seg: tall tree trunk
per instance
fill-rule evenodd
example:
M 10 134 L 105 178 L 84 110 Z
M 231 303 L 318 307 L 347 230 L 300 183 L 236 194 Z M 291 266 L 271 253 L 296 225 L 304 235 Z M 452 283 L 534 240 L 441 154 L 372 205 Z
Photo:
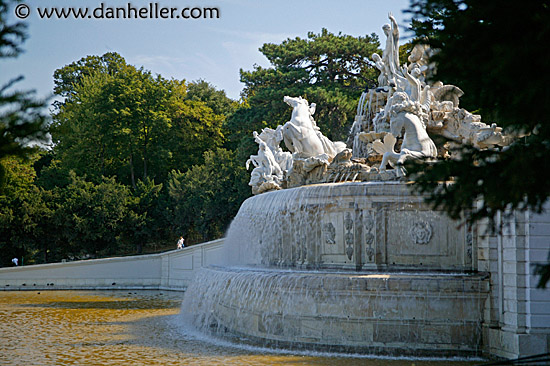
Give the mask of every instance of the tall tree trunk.
M 131 176 L 131 180 L 132 186 L 135 191 L 136 188 L 135 179 L 135 175 L 133 163 L 133 155 L 131 152 L 130 157 L 130 164 Z
M 144 166 L 144 170 L 143 175 L 144 181 L 147 177 L 147 158 L 145 155 L 143 160 Z
M 102 144 L 101 153 L 101 172 L 102 176 L 105 176 L 105 146 L 106 145 Z
M 144 166 L 143 177 L 144 181 L 146 179 L 148 174 L 147 170 L 148 166 L 147 167 L 148 148 L 148 138 L 147 129 L 145 129 L 146 134 L 145 132 L 143 147 L 143 162 Z

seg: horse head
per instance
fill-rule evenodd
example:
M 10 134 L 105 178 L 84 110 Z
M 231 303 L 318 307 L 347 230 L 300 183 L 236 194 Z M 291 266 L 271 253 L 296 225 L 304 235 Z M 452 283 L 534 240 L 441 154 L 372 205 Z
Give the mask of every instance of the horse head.
M 267 127 L 263 128 L 261 134 L 258 136 L 263 140 L 270 146 L 276 146 L 282 140 L 282 136 L 279 130 L 275 130 Z
M 301 104 L 303 104 L 306 106 L 308 106 L 308 104 L 307 100 L 303 99 L 301 96 L 297 97 L 284 96 L 284 102 L 293 107 L 297 107 Z

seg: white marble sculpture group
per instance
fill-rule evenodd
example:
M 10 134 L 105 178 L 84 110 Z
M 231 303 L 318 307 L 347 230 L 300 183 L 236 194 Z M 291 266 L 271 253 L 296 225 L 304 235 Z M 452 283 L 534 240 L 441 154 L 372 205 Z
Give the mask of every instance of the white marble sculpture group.
M 249 184 L 255 195 L 266 191 L 293 187 L 311 183 L 402 179 L 406 174 L 402 164 L 408 159 L 433 159 L 437 157 L 450 157 L 449 151 L 453 144 L 470 144 L 480 149 L 504 147 L 511 143 L 511 137 L 504 135 L 501 128 L 494 124 L 490 126 L 481 122 L 481 117 L 459 107 L 459 99 L 463 94 L 459 87 L 438 82 L 427 84 L 426 75 L 434 67 L 429 60 L 432 50 L 424 44 L 415 45 L 408 58 L 409 64 L 399 65 L 399 31 L 396 19 L 389 13 L 390 24 L 382 26 L 387 39 L 383 55 L 372 54 L 373 63 L 380 72 L 378 79 L 378 87 L 364 92 L 360 98 L 356 116 L 347 143 L 333 142 L 321 133 L 313 117 L 316 105 L 300 97 L 284 96 L 284 101 L 293 108 L 291 120 L 275 129 L 264 128 L 260 134 L 254 132 L 255 141 L 259 144 L 258 154 L 251 156 L 246 165 L 248 170 L 251 162 L 254 166 Z M 437 146 L 430 136 L 441 135 L 447 140 L 442 146 Z M 291 152 L 284 152 L 279 145 L 282 140 Z M 396 151 L 397 141 L 401 142 L 400 150 Z M 387 170 L 388 163 L 393 169 Z

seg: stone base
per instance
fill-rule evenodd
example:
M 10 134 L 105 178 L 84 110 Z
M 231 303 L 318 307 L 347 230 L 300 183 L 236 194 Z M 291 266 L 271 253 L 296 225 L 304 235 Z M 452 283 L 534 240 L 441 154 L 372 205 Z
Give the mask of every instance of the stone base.
M 481 355 L 482 324 L 482 307 L 488 292 L 486 276 L 478 274 L 410 273 L 322 272 L 217 268 L 210 267 L 201 271 L 187 292 L 182 308 L 192 314 L 195 325 L 204 330 L 226 337 L 246 338 L 248 342 L 292 348 L 399 355 L 434 356 Z
M 488 357 L 495 356 L 508 359 L 514 359 L 520 357 L 525 357 L 540 354 L 550 353 L 550 334 L 543 333 L 518 334 L 513 331 L 497 328 L 493 329 L 486 326 L 483 331 L 486 342 L 484 350 Z

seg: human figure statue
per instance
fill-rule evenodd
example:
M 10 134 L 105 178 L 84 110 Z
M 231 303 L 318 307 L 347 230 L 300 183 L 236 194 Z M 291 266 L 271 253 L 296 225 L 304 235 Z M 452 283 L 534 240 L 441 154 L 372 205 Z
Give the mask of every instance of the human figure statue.
M 397 172 L 397 176 L 401 177 L 405 175 L 404 162 L 409 159 L 433 158 L 437 156 L 437 148 L 427 133 L 426 129 L 418 115 L 422 113 L 420 104 L 410 100 L 407 94 L 403 92 L 395 92 L 391 99 L 390 122 L 390 129 L 391 133 L 384 138 L 384 144 L 376 140 L 372 147 L 379 153 L 383 154 L 383 158 L 380 167 L 380 171 L 385 171 L 387 162 L 396 167 Z M 396 153 L 393 149 L 396 141 L 396 137 L 400 136 L 404 128 L 405 130 L 400 152 Z
M 261 139 L 256 131 L 253 132 L 255 140 L 259 145 L 258 154 L 250 156 L 246 163 L 246 167 L 248 170 L 251 162 L 255 167 L 253 170 L 251 180 L 248 184 L 252 186 L 266 182 L 272 182 L 279 183 L 279 181 L 283 179 L 283 173 L 272 152 L 264 140 Z
M 280 168 L 284 172 L 290 170 L 292 166 L 292 154 L 288 152 L 284 152 L 280 146 L 280 142 L 283 140 L 282 127 L 280 124 L 276 129 L 272 129 L 267 127 L 262 129 L 261 133 L 258 135 L 257 133 L 253 133 L 254 137 L 263 140 L 267 145 L 271 151 L 276 161 Z
M 315 130 L 320 130 L 315 121 L 313 117 L 314 112 L 315 114 L 316 108 L 316 103 L 311 103 L 309 107 L 310 118 Z
M 430 52 L 430 48 L 425 44 L 417 43 L 413 48 L 408 58 L 409 63 L 408 70 L 410 71 L 414 68 L 418 67 L 423 72 L 427 71 L 428 67 L 428 55 Z
M 384 131 L 389 127 L 389 115 L 391 107 L 391 101 L 392 101 L 391 97 L 395 91 L 395 87 L 388 87 L 386 94 L 386 103 L 383 110 L 376 114 L 373 120 L 373 123 L 377 132 Z
M 422 85 L 418 77 L 421 73 L 419 68 L 414 68 L 410 74 L 406 66 L 403 66 L 402 71 L 403 74 L 409 83 L 409 93 L 407 93 L 412 101 L 419 102 L 422 89 Z
M 383 52 L 382 60 L 388 69 L 389 70 L 388 81 L 392 82 L 393 80 L 394 85 L 398 85 L 398 80 L 395 80 L 399 73 L 399 31 L 397 23 L 391 12 L 387 15 L 390 20 L 390 24 L 384 24 L 382 28 L 387 38 L 385 48 Z
M 388 85 L 388 70 L 381 57 L 381 56 L 376 53 L 375 53 L 371 55 L 376 67 L 380 72 L 380 74 L 378 78 L 378 85 L 379 87 L 383 87 Z

